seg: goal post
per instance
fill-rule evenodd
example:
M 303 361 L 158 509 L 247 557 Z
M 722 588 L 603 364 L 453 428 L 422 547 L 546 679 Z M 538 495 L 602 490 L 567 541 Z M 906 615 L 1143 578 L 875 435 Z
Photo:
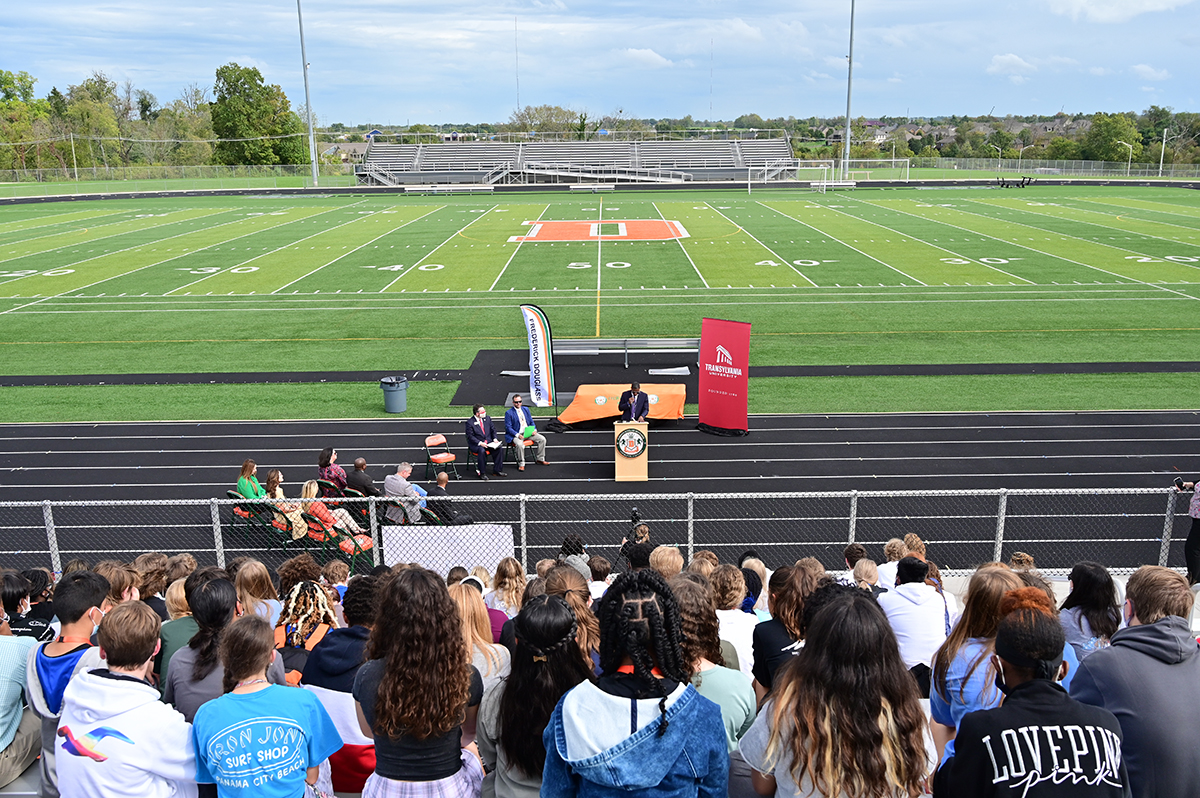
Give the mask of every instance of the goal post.
M 832 161 L 801 161 L 788 159 L 771 162 L 766 164 L 747 167 L 746 176 L 748 194 L 752 192 L 752 187 L 756 184 L 763 186 L 773 183 L 808 183 L 816 191 L 818 186 L 822 186 L 830 179 L 833 166 Z
M 850 159 L 846 162 L 847 180 L 900 180 L 908 183 L 910 174 L 910 159 L 901 159 L 879 158 L 877 159 Z

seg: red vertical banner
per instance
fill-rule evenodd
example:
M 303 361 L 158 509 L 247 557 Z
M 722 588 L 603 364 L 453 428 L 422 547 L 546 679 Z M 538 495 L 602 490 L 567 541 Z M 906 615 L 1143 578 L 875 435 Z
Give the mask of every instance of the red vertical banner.
M 748 431 L 748 384 L 750 333 L 751 323 L 704 318 L 702 324 L 699 365 L 699 425 L 701 430 L 725 435 L 745 435 Z

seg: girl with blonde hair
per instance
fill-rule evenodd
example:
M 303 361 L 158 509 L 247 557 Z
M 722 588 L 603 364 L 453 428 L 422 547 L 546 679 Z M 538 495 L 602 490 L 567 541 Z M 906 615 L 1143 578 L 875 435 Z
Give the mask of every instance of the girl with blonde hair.
M 275 587 L 264 564 L 256 560 L 248 560 L 238 570 L 235 579 L 235 586 L 244 614 L 256 614 L 268 620 L 272 627 L 276 626 L 283 604 L 278 600 Z
M 290 522 L 290 533 L 293 540 L 302 539 L 307 533 L 307 524 L 302 518 L 300 505 L 294 502 L 282 503 L 286 497 L 282 488 L 283 480 L 283 473 L 277 469 L 273 469 L 268 474 L 266 489 L 266 498 L 282 501 L 274 505 L 276 521 L 282 526 L 287 526 Z
M 459 583 L 448 588 L 450 596 L 458 606 L 461 617 L 463 638 L 471 654 L 471 663 L 479 672 L 483 680 L 484 695 L 510 674 L 510 654 L 507 648 L 492 643 L 493 636 L 486 606 L 478 589 L 471 583 Z
M 322 501 L 316 498 L 319 491 L 317 481 L 309 480 L 303 484 L 301 495 L 301 510 L 316 518 L 328 527 L 338 527 L 356 535 L 363 534 L 364 530 L 359 526 L 345 509 L 340 507 L 331 509 Z
M 522 566 L 515 558 L 505 557 L 497 566 L 493 587 L 493 592 L 486 597 L 485 602 L 487 607 L 501 611 L 510 619 L 516 616 L 520 610 L 522 597 L 526 584 L 526 577 Z
M 590 607 L 591 601 L 590 592 L 587 582 L 579 572 L 570 566 L 559 566 L 552 569 L 546 576 L 545 594 L 561 596 L 576 614 L 576 639 L 582 656 L 594 671 L 598 671 L 599 661 L 600 633 L 599 622 Z

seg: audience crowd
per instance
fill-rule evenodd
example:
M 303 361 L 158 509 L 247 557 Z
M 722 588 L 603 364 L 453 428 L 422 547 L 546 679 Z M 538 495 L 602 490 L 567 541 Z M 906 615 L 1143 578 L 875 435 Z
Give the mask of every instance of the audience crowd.
M 1102 564 L 1077 563 L 1063 603 L 1026 554 L 977 567 L 959 605 L 918 536 L 888 541 L 879 566 L 860 543 L 845 547 L 845 571 L 828 572 L 814 557 L 772 568 L 752 550 L 733 563 L 701 550 L 687 563 L 677 547 L 654 545 L 644 525 L 624 541 L 616 564 L 590 553 L 579 534 L 565 537 L 558 554 L 527 574 L 516 559 L 460 565 L 443 576 L 414 563 L 383 566 L 355 577 L 340 559 L 321 565 L 307 552 L 271 568 L 245 556 L 221 566 L 199 566 L 192 555 L 143 554 L 132 561 L 72 562 L 58 579 L 44 569 L 2 572 L 4 616 L 0 629 L 0 787 L 36 763 L 42 796 L 205 796 L 291 798 L 358 792 L 370 798 L 513 798 L 822 796 L 856 798 L 934 796 L 1200 796 L 1200 648 L 1190 627 L 1193 597 L 1187 578 L 1170 569 L 1145 565 L 1130 577 L 1123 594 Z M 345 483 L 333 449 L 321 454 L 323 480 Z M 238 487 L 264 493 L 248 460 Z M 320 502 L 316 490 L 304 490 L 309 509 Z

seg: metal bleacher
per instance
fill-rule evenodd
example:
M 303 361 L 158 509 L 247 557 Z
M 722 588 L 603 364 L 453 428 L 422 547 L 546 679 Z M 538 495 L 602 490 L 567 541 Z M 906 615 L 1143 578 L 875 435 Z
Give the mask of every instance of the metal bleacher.
M 678 183 L 696 180 L 722 180 L 745 179 L 747 167 L 775 166 L 783 162 L 792 162 L 791 144 L 786 138 L 739 140 L 682 140 L 622 142 L 534 141 L 522 143 L 473 142 L 415 145 L 372 142 L 356 173 L 360 185 L 387 185 L 471 183 L 485 185 L 504 183 L 584 182 L 629 183 Z

